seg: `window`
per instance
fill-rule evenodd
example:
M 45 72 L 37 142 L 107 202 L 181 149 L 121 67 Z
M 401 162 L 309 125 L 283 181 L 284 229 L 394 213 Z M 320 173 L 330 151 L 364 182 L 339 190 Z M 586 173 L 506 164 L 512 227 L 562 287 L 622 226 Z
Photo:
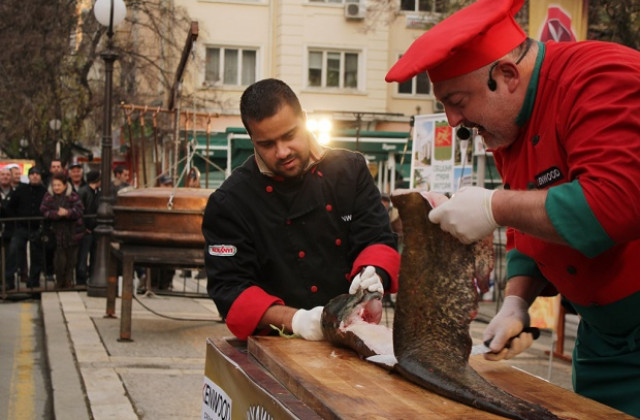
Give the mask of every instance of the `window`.
M 446 12 L 448 0 L 401 0 L 401 10 L 405 11 L 424 12 L 438 13 L 442 13 Z
M 309 50 L 308 73 L 308 77 L 307 86 L 312 87 L 351 88 L 358 89 L 358 79 L 359 55 L 357 52 L 335 51 Z
M 430 81 L 426 72 L 420 73 L 414 77 L 402 83 L 398 83 L 398 94 L 405 95 L 429 95 L 431 92 L 431 85 Z
M 205 82 L 210 84 L 239 85 L 248 86 L 256 81 L 257 67 L 257 50 L 253 49 L 232 48 L 220 47 L 208 47 L 206 50 L 205 73 Z

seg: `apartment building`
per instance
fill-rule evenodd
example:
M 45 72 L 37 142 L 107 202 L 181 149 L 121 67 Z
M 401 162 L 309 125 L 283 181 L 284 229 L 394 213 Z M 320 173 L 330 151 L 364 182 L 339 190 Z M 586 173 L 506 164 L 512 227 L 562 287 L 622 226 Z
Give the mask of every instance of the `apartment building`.
M 238 106 L 240 96 L 248 85 L 263 78 L 274 77 L 286 81 L 299 96 L 310 120 L 331 120 L 332 128 L 328 136 L 329 145 L 361 151 L 367 158 L 382 190 L 388 191 L 401 186 L 408 186 L 411 146 L 410 116 L 441 111 L 437 106 L 426 73 L 402 84 L 386 83 L 384 78 L 388 70 L 410 44 L 438 19 L 446 0 L 404 0 L 392 2 L 357 0 L 175 0 L 175 6 L 184 8 L 193 21 L 198 22 L 198 37 L 194 47 L 198 59 L 189 63 L 182 87 L 183 94 L 196 92 L 216 105 L 205 111 L 217 114 L 205 124 L 197 121 L 181 130 L 193 130 L 183 136 L 197 138 L 197 151 L 191 163 L 210 175 L 205 180 L 208 187 L 215 187 L 253 151 L 240 120 Z M 183 110 L 189 110 L 187 101 L 181 104 Z

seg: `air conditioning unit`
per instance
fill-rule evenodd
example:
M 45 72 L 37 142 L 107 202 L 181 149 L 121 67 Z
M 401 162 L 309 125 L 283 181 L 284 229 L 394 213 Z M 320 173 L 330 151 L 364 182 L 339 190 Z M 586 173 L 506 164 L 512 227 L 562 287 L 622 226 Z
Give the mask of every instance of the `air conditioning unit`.
M 364 1 L 356 0 L 346 0 L 344 5 L 345 7 L 344 11 L 346 19 L 354 19 L 361 20 L 365 18 L 365 12 L 366 12 L 365 8 Z
M 444 105 L 439 101 L 434 101 L 434 106 L 433 104 L 434 112 L 444 112 L 445 110 Z

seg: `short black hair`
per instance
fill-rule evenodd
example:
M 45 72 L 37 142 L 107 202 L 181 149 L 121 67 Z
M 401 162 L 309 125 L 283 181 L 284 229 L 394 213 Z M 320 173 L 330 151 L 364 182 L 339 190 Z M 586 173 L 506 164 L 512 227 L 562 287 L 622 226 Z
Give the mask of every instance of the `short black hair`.
M 299 99 L 289 86 L 285 82 L 272 78 L 258 81 L 248 87 L 243 93 L 240 102 L 240 110 L 242 121 L 249 135 L 251 135 L 248 122 L 253 121 L 259 122 L 276 114 L 285 104 L 291 106 L 296 115 L 303 116 L 303 111 Z
M 115 175 L 122 174 L 124 170 L 128 170 L 127 169 L 124 165 L 120 164 L 117 164 L 113 170 L 113 174 Z
M 68 182 L 68 177 L 63 173 L 57 173 L 52 175 L 51 180 L 58 180 L 62 182 L 62 183 L 66 185 Z
M 91 170 L 87 173 L 86 178 L 87 183 L 95 183 L 99 181 L 101 176 L 101 172 L 97 170 Z

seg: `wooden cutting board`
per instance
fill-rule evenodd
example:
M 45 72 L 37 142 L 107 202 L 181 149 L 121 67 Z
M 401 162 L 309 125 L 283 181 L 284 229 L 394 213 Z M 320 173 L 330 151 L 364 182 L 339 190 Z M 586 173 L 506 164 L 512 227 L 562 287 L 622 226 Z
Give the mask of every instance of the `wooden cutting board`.
M 279 337 L 249 337 L 248 353 L 254 357 L 295 396 L 325 419 L 405 419 L 409 420 L 450 419 L 501 419 L 502 417 L 455 402 L 414 385 L 398 375 L 359 358 L 354 351 L 335 347 L 327 342 L 312 342 L 300 339 L 287 339 Z M 475 370 L 495 385 L 521 398 L 541 405 L 560 417 L 568 419 L 634 419 L 623 413 L 559 387 L 499 362 L 486 361 L 480 356 L 472 356 L 470 363 Z

